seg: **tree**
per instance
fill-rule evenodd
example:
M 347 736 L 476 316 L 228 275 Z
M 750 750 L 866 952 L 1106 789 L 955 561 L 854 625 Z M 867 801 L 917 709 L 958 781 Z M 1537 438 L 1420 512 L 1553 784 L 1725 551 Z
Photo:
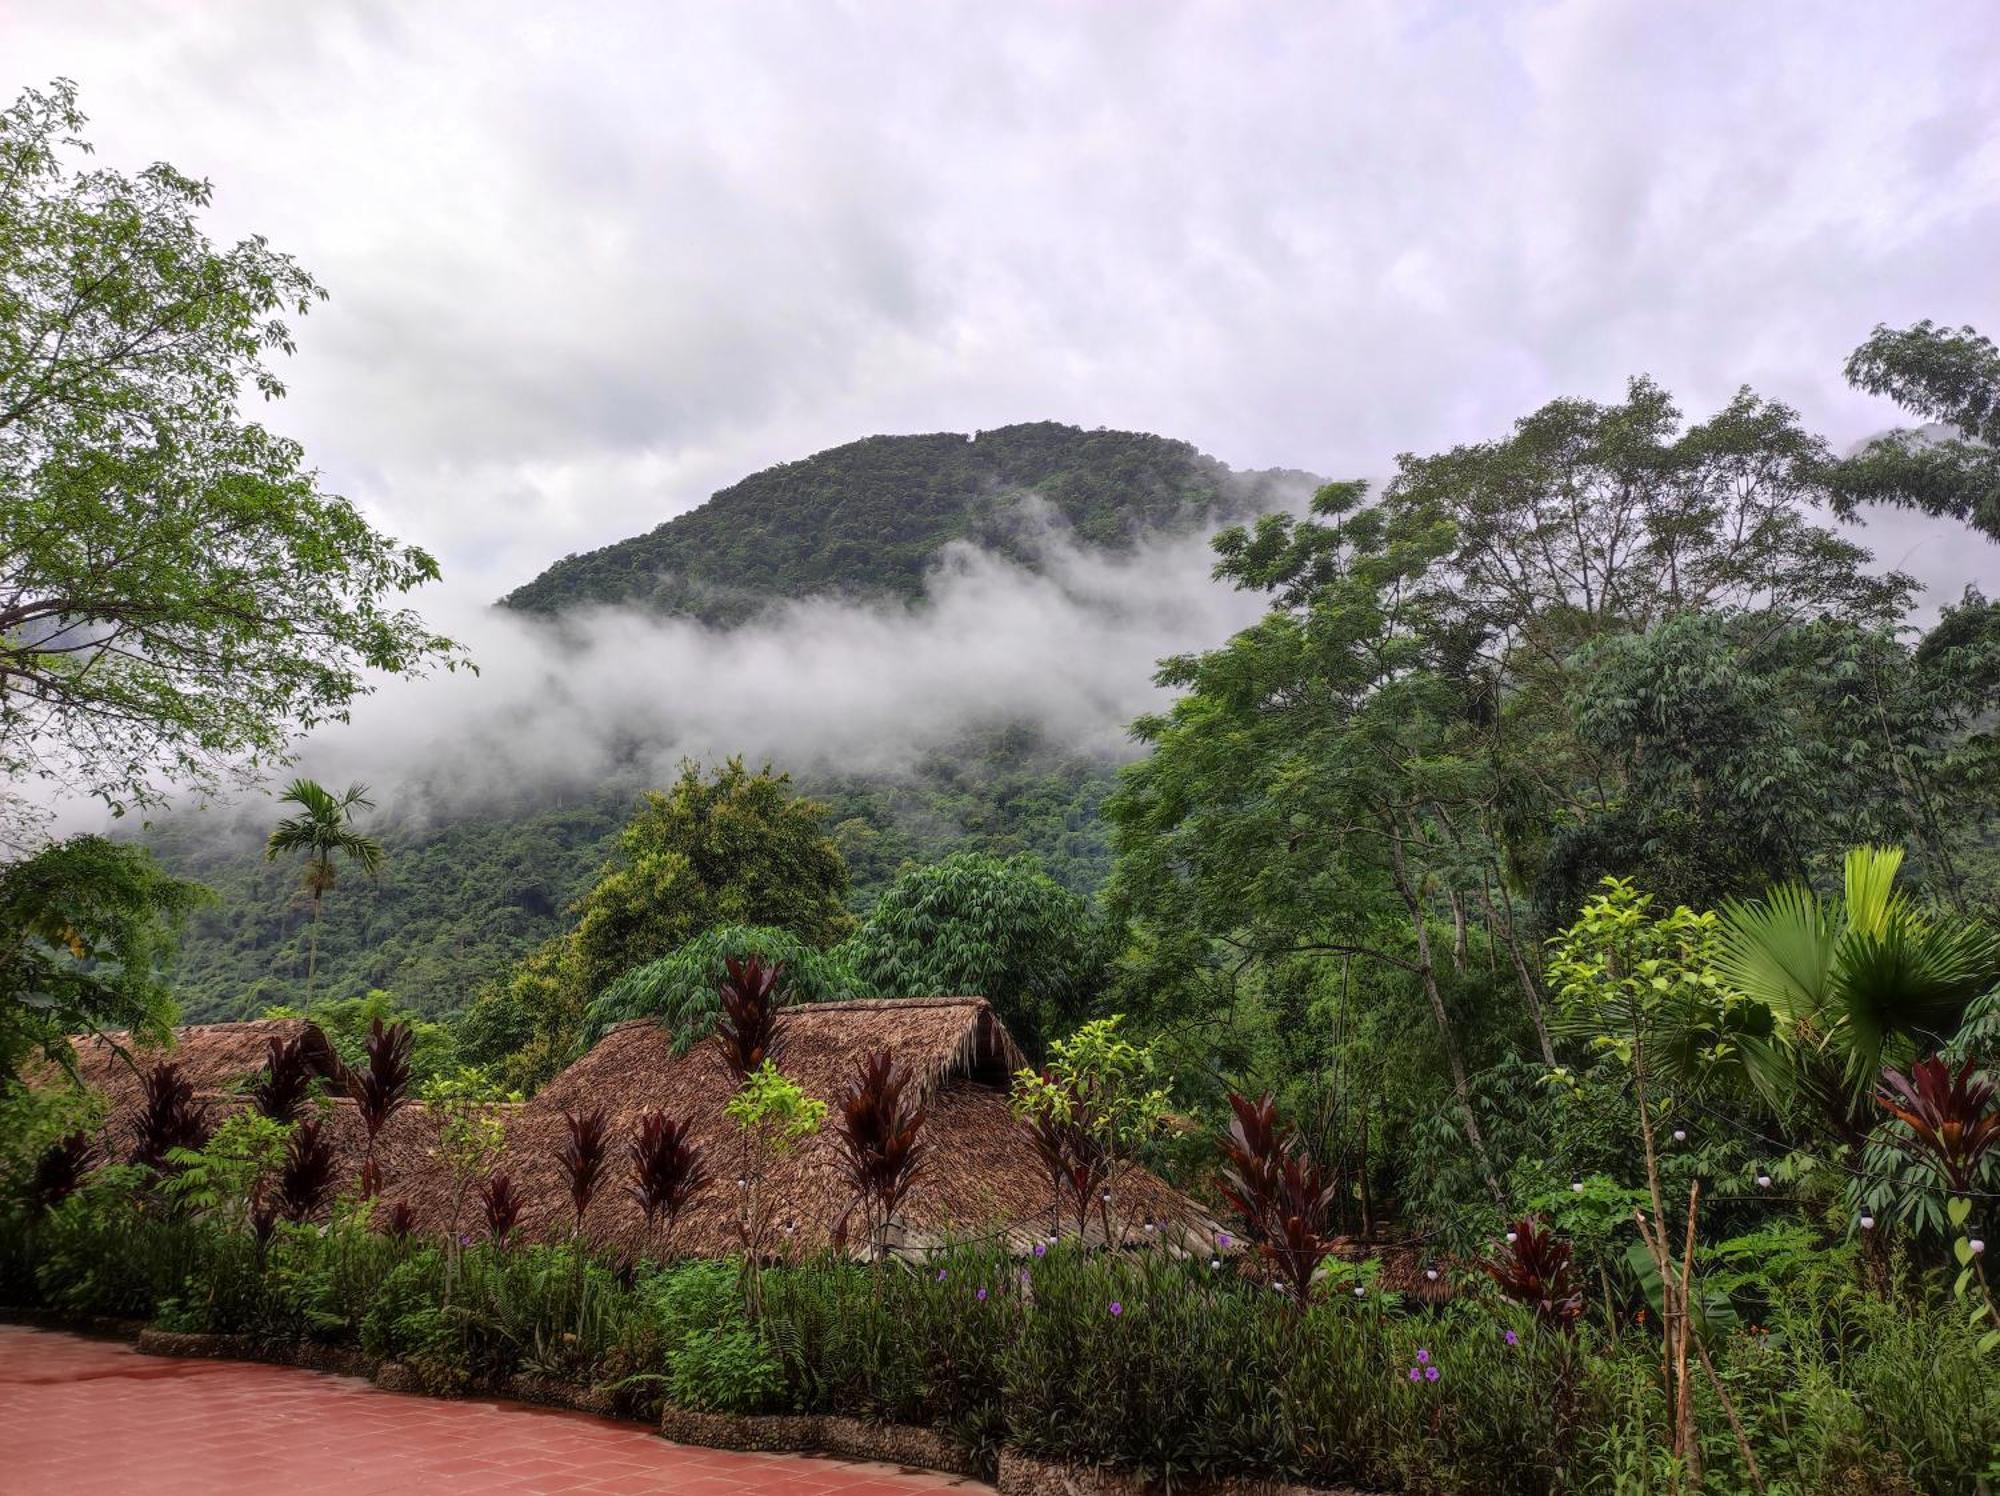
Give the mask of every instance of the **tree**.
M 1307 1065 L 1330 1066 L 1320 1117 L 1361 1146 L 1358 1118 L 1424 1111 L 1397 1010 L 1416 998 L 1437 1036 L 1415 1073 L 1436 1061 L 1468 1157 L 1502 1201 L 1491 1126 L 1508 1122 L 1504 1069 L 1522 1052 L 1556 1064 L 1539 948 L 1603 874 L 1642 878 L 1700 902 L 1823 871 L 1858 834 L 1908 840 L 1930 885 L 1964 898 L 1962 856 L 1978 845 L 1993 782 L 1990 745 L 1978 728 L 2000 678 L 1992 610 L 1972 597 L 1914 649 L 1898 636 L 1914 584 L 1870 569 L 1868 552 L 1815 522 L 1813 511 L 1834 499 L 1832 456 L 1790 409 L 1744 390 L 1709 418 L 1690 423 L 1651 380 L 1633 379 L 1622 401 L 1555 400 L 1498 439 L 1403 459 L 1377 500 L 1358 482 L 1327 485 L 1304 518 L 1274 515 L 1218 535 L 1216 575 L 1270 598 L 1266 616 L 1218 649 L 1164 661 L 1158 679 L 1181 699 L 1133 728 L 1149 749 L 1107 805 L 1117 859 L 1107 904 L 1129 927 L 1120 998 L 1166 1041 L 1183 1047 L 1217 1097 L 1254 1065 L 1258 1088 L 1280 1090 Z M 1395 1086 L 1406 1104 L 1385 1109 L 1355 1084 Z
M 1954 330 L 1924 320 L 1902 330 L 1881 325 L 1849 358 L 1845 371 L 1850 385 L 1890 398 L 1905 410 L 1934 424 L 1921 430 L 1892 430 L 1829 470 L 1836 509 L 1851 517 L 1861 504 L 1876 503 L 1958 518 L 1989 536 L 2000 539 L 2000 348 L 1967 325 Z
M 336 855 L 356 863 L 372 878 L 379 870 L 384 850 L 377 840 L 353 829 L 354 812 L 374 807 L 364 785 L 354 784 L 337 796 L 314 781 L 296 778 L 279 798 L 279 803 L 299 806 L 298 814 L 283 818 L 271 832 L 266 845 L 267 861 L 288 853 L 303 852 L 306 856 L 304 883 L 312 901 L 307 996 L 309 1004 L 316 967 L 318 926 L 322 899 L 337 883 Z
M 68 1035 L 125 1029 L 134 1043 L 157 1046 L 169 1043 L 177 1011 L 163 974 L 186 916 L 209 897 L 201 886 L 169 877 L 144 849 L 80 835 L 48 846 L 34 856 L 0 867 L 0 1076 L 13 1076 L 29 1051 L 38 1049 L 63 1068 L 74 1067 Z
M 614 858 L 593 887 L 573 906 L 574 926 L 525 957 L 508 978 L 479 992 L 459 1036 L 467 1058 L 497 1065 L 507 1085 L 525 1089 L 538 1085 L 579 1051 L 591 1001 L 636 968 L 657 961 L 719 925 L 775 928 L 816 949 L 833 946 L 851 929 L 845 865 L 825 829 L 826 807 L 793 794 L 789 777 L 766 769 L 753 774 L 733 758 L 711 776 L 687 762 L 670 791 L 648 793 L 618 839 Z
M 720 1009 L 720 991 L 729 958 L 753 957 L 784 969 L 787 1000 L 796 1003 L 832 1001 L 873 994 L 854 974 L 847 944 L 828 951 L 817 949 L 786 930 L 725 924 L 703 932 L 669 955 L 627 971 L 592 1001 L 585 1016 L 582 1041 L 586 1049 L 617 1023 L 643 1017 L 658 1018 L 671 1033 L 676 1053 L 684 1054 L 713 1030 Z
M 302 315 L 325 294 L 301 267 L 258 237 L 218 250 L 197 222 L 211 188 L 160 163 L 132 176 L 73 164 L 86 146 L 73 83 L 61 80 L 0 110 L 0 774 L 58 779 L 121 810 L 158 801 L 157 779 L 210 787 L 230 766 L 247 772 L 282 757 L 290 734 L 345 714 L 372 670 L 408 675 L 464 662 L 460 648 L 391 600 L 440 574 L 431 556 L 375 532 L 348 501 L 322 491 L 299 446 L 238 415 L 246 387 L 271 400 L 284 392 L 265 355 L 294 350 L 286 317 Z
M 1113 948 L 1109 931 L 1084 900 L 1047 877 L 1031 854 L 1005 858 L 962 852 L 931 866 L 906 871 L 885 892 L 844 949 L 859 983 L 868 990 L 896 996 L 984 995 L 1016 1038 L 1036 1052 L 1080 1018 L 1103 989 Z

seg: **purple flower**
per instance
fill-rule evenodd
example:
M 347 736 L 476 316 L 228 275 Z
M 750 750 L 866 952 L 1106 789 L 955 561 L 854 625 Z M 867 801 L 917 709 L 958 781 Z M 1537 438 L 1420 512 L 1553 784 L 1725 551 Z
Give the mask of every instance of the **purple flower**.
M 945 1281 L 947 1277 L 947 1269 L 940 1268 L 937 1273 L 936 1280 L 940 1282 Z
M 1430 1359 L 1430 1354 L 1426 1348 L 1419 1348 L 1415 1358 L 1417 1363 L 1421 1366 L 1429 1363 Z
M 988 1296 L 987 1291 L 983 1286 L 977 1290 L 976 1299 L 981 1302 L 985 1302 Z
M 1218 1245 L 1221 1249 L 1227 1249 L 1231 1245 L 1232 1237 L 1226 1232 L 1220 1232 L 1217 1237 Z
M 1046 1243 L 1038 1242 L 1033 1246 L 1033 1255 L 1038 1258 L 1045 1256 L 1047 1251 L 1047 1247 Z
M 1112 1301 L 1109 1305 L 1109 1313 L 1114 1317 L 1122 1315 L 1123 1311 L 1122 1303 L 1118 1301 Z
M 1413 1382 L 1419 1382 L 1421 1379 L 1421 1369 L 1413 1366 L 1408 1373 L 1408 1377 Z
M 1440 1376 L 1438 1369 L 1434 1366 L 1427 1366 L 1424 1370 L 1424 1375 L 1427 1380 L 1434 1382 L 1438 1380 Z
M 1512 1328 L 1505 1330 L 1504 1337 L 1505 1343 L 1510 1346 L 1518 1345 L 1518 1335 Z

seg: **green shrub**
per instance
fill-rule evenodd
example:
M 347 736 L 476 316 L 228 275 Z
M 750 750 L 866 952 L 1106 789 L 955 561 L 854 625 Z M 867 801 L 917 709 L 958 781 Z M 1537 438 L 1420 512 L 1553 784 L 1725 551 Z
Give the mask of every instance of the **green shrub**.
M 668 1384 L 669 1396 L 676 1405 L 697 1410 L 744 1414 L 765 1411 L 776 1402 L 784 1388 L 778 1361 L 762 1335 L 752 1326 L 741 1324 L 722 1328 L 689 1331 L 674 1349 Z

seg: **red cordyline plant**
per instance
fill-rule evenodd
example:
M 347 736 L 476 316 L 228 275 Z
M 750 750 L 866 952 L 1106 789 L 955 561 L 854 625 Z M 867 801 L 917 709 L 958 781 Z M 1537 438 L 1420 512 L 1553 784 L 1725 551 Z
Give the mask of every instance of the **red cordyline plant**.
M 382 1188 L 383 1180 L 376 1152 L 377 1139 L 388 1119 L 407 1101 L 411 1077 L 410 1057 L 415 1037 L 407 1024 L 386 1025 L 377 1017 L 364 1044 L 366 1066 L 353 1074 L 350 1090 L 362 1122 L 366 1143 L 360 1182 L 362 1198 L 373 1198 Z
M 1066 1197 L 1075 1212 L 1078 1236 L 1084 1234 L 1092 1205 L 1102 1205 L 1114 1160 L 1093 1129 L 1088 1104 L 1071 1085 L 1062 1087 L 1065 1108 L 1038 1108 L 1020 1120 L 1050 1181 L 1052 1190 L 1052 1214 L 1059 1228 Z M 1051 1071 L 1044 1068 L 1040 1078 L 1047 1086 L 1060 1086 Z
M 1336 1175 L 1313 1160 L 1296 1133 L 1283 1128 L 1272 1098 L 1267 1094 L 1252 1102 L 1233 1092 L 1228 1098 L 1234 1115 L 1228 1132 L 1218 1142 L 1224 1160 L 1216 1178 L 1217 1188 L 1242 1217 L 1249 1234 L 1299 1307 L 1309 1302 L 1317 1269 L 1334 1248 L 1331 1220 L 1339 1186 Z
M 567 1182 L 574 1213 L 573 1234 L 581 1234 L 584 1216 L 597 1192 L 609 1154 L 609 1118 L 605 1109 L 600 1107 L 580 1116 L 565 1111 L 566 1136 L 558 1152 L 558 1159 Z
M 263 1116 L 281 1123 L 297 1122 L 310 1097 L 312 1083 L 317 1072 L 308 1051 L 305 1037 L 301 1035 L 289 1039 L 273 1036 L 269 1039 L 266 1066 L 250 1088 L 249 1097 L 253 1108 Z
M 505 1171 L 494 1171 L 480 1185 L 478 1191 L 489 1235 L 495 1244 L 504 1248 L 508 1237 L 516 1227 L 525 1201 Z
M 193 1086 L 172 1062 L 161 1062 L 142 1078 L 143 1096 L 141 1108 L 131 1125 L 134 1145 L 129 1161 L 162 1174 L 172 1169 L 167 1155 L 175 1149 L 200 1150 L 212 1137 L 205 1106 L 195 1100 Z
M 905 1196 L 925 1168 L 929 1148 L 922 1135 L 927 1112 L 922 1100 L 910 1091 L 911 1073 L 895 1064 L 892 1050 L 885 1048 L 856 1061 L 853 1082 L 841 1103 L 835 1132 L 848 1182 L 855 1194 L 850 1210 L 860 1207 L 867 1225 L 870 1257 L 886 1255 L 890 1225 Z
M 406 1239 L 414 1233 L 416 1222 L 415 1211 L 407 1200 L 398 1200 L 391 1205 L 381 1227 L 383 1234 L 397 1240 Z
M 627 1193 L 642 1211 L 649 1236 L 662 1218 L 667 1226 L 662 1251 L 670 1252 L 673 1233 L 682 1212 L 711 1181 L 703 1147 L 691 1139 L 691 1118 L 676 1121 L 655 1110 L 641 1117 L 628 1148 L 634 1180 Z
M 1573 1328 L 1583 1309 L 1583 1293 L 1572 1272 L 1572 1244 L 1554 1234 L 1536 1217 L 1525 1217 L 1512 1226 L 1511 1238 L 1484 1268 L 1506 1298 L 1530 1307 L 1541 1324 L 1568 1331 Z
M 767 966 L 759 957 L 726 958 L 726 975 L 719 990 L 722 1011 L 715 1038 L 731 1070 L 739 1082 L 759 1068 L 770 1055 L 774 1036 L 776 1010 L 782 1000 L 780 984 L 785 968 L 782 961 Z
M 286 1220 L 296 1223 L 307 1222 L 323 1208 L 333 1189 L 336 1161 L 322 1123 L 315 1119 L 298 1122 L 287 1142 L 285 1155 L 276 1176 L 276 1207 Z
M 1984 1154 L 2000 1145 L 2000 1108 L 1994 1104 L 1999 1085 L 1979 1073 L 1969 1057 L 1954 1072 L 1944 1059 L 1935 1055 L 1914 1064 L 1906 1077 L 1892 1068 L 1884 1069 L 1875 1102 L 1908 1128 L 1908 1136 L 1898 1140 L 1908 1151 L 1929 1161 L 1954 1193 L 1965 1195 L 1973 1190 Z
M 49 1145 L 38 1158 L 28 1185 L 28 1204 L 32 1215 L 40 1216 L 52 1211 L 78 1189 L 96 1158 L 97 1144 L 89 1134 L 78 1130 L 64 1136 Z

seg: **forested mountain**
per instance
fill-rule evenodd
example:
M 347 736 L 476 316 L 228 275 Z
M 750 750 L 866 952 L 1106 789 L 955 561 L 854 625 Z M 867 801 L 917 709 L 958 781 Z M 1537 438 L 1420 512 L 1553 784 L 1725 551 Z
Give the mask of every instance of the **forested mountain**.
M 505 606 L 547 615 L 586 603 L 630 603 L 723 625 L 745 621 L 776 600 L 819 595 L 921 597 L 929 565 L 946 544 L 963 539 L 1033 566 L 1037 539 L 1053 521 L 1084 545 L 1116 548 L 1149 531 L 1181 531 L 1286 506 L 1318 482 L 1307 474 L 1278 470 L 1237 472 L 1183 442 L 1141 433 L 1094 430 L 1041 421 L 983 432 L 871 437 L 754 474 L 644 535 L 562 560 L 502 600 Z
M 563 926 L 567 907 L 593 884 L 646 783 L 620 781 L 567 804 L 498 806 L 478 817 L 428 824 L 385 814 L 368 819 L 388 853 L 374 883 L 352 872 L 326 897 L 318 940 L 318 992 L 331 999 L 379 989 L 423 1013 L 441 1015 L 461 1010 L 477 990 Z M 973 735 L 935 751 L 904 776 L 807 779 L 799 788 L 830 807 L 827 823 L 851 871 L 851 905 L 863 911 L 901 870 L 965 849 L 1003 855 L 1032 851 L 1057 881 L 1086 894 L 1102 883 L 1110 860 L 1098 811 L 1116 776 L 1113 762 L 1048 742 L 1028 728 Z M 309 909 L 297 860 L 266 862 L 258 826 L 222 833 L 203 817 L 164 819 L 146 838 L 166 867 L 214 888 L 219 899 L 190 922 L 175 973 L 176 991 L 190 1022 L 251 1016 L 274 1004 L 297 1004 L 304 987 Z
M 927 569 L 943 545 L 962 538 L 1033 567 L 1037 540 L 1053 525 L 1082 546 L 1119 548 L 1148 533 L 1212 529 L 1237 516 L 1294 506 L 1316 479 L 1284 470 L 1238 473 L 1179 440 L 1037 422 L 980 433 L 873 437 L 753 475 L 646 535 L 558 563 L 503 603 L 546 615 L 586 602 L 633 603 L 725 627 L 750 619 L 771 600 L 820 594 L 921 599 Z M 330 999 L 380 989 L 424 1013 L 448 1014 L 562 926 L 566 909 L 600 873 L 618 832 L 647 783 L 619 778 L 561 804 L 531 796 L 437 822 L 388 803 L 367 824 L 389 853 L 374 883 L 352 873 L 324 901 L 318 937 L 318 991 Z M 1102 882 L 1110 861 L 1098 810 L 1115 779 L 1115 763 L 1023 726 L 970 731 L 898 775 L 802 775 L 798 789 L 831 807 L 827 823 L 849 866 L 853 906 L 864 910 L 901 869 L 960 851 L 1035 854 L 1058 883 L 1087 894 Z M 208 816 L 168 816 L 145 837 L 169 869 L 212 886 L 221 898 L 190 925 L 174 976 L 190 1019 L 237 1017 L 298 1000 L 304 983 L 309 906 L 296 862 L 266 862 L 258 826 L 222 833 Z

